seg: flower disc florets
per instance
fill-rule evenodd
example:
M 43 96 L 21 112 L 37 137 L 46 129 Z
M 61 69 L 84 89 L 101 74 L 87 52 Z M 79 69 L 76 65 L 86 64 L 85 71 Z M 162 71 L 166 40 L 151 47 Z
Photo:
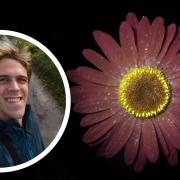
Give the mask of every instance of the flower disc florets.
M 145 67 L 137 67 L 131 70 L 124 75 L 120 83 L 119 90 L 119 99 L 123 108 L 130 114 L 131 114 L 138 118 L 149 118 L 157 115 L 163 111 L 167 106 L 169 102 L 171 94 L 170 86 L 164 74 L 159 70 L 155 68 L 149 67 L 143 66 Z

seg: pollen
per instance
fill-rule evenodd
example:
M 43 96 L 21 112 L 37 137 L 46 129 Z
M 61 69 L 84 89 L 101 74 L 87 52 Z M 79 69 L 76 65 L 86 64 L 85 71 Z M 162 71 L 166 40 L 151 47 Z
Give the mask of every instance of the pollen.
M 171 95 L 171 89 L 167 79 L 164 73 L 156 68 L 149 67 L 143 66 L 145 67 L 137 67 L 133 69 L 132 69 L 124 75 L 121 81 L 119 86 L 119 90 L 118 94 L 119 100 L 124 110 L 128 113 L 138 118 L 144 119 L 154 117 L 156 116 L 165 110 L 169 103 Z

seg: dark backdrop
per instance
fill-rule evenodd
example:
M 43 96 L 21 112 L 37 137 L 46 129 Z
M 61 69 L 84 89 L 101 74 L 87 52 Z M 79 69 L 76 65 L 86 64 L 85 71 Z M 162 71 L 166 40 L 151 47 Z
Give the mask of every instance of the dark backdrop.
M 39 6 L 34 2 L 25 2 L 23 8 L 10 4 L 4 10 L 1 17 L 0 28 L 20 32 L 28 35 L 34 38 L 46 46 L 58 59 L 65 71 L 75 68 L 81 65 L 87 65 L 91 66 L 84 58 L 81 53 L 84 48 L 91 48 L 99 50 L 92 36 L 92 31 L 97 30 L 101 30 L 106 32 L 118 39 L 118 31 L 119 25 L 125 18 L 128 12 L 135 12 L 139 18 L 145 14 L 151 21 L 157 16 L 164 17 L 166 26 L 174 21 L 179 27 L 180 23 L 180 16 L 178 8 L 178 4 L 172 1 L 166 2 L 161 1 L 125 0 L 123 1 L 119 0 L 119 2 L 107 1 L 109 2 L 97 2 L 89 1 L 77 2 L 65 2 L 61 1 L 57 2 L 42 2 Z M 146 179 L 167 178 L 180 177 L 180 166 L 172 167 L 168 166 L 164 158 L 160 156 L 160 160 L 155 164 L 148 163 L 143 173 L 139 174 L 134 173 L 131 169 L 127 169 L 123 163 L 122 154 L 111 160 L 107 160 L 102 158 L 97 158 L 95 154 L 95 149 L 91 149 L 81 141 L 85 128 L 80 128 L 79 123 L 82 115 L 75 113 L 71 111 L 70 117 L 65 131 L 60 141 L 54 149 L 44 158 L 39 162 L 28 168 L 15 172 L 0 174 L 0 178 L 24 178 L 41 177 L 47 179 L 69 179 L 76 180 L 83 179 L 130 179 Z

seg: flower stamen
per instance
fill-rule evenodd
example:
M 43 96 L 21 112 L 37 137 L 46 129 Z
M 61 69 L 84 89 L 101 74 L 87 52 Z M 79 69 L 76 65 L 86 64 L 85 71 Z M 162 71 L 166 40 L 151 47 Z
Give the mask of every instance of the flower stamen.
M 171 93 L 170 85 L 169 85 L 168 81 L 165 76 L 161 71 L 156 68 L 149 67 L 143 66 L 145 67 L 138 67 L 131 70 L 124 75 L 120 83 L 119 88 L 119 99 L 122 106 L 126 112 L 133 115 L 138 118 L 143 118 L 141 119 L 153 117 L 164 111 L 168 104 L 170 99 Z

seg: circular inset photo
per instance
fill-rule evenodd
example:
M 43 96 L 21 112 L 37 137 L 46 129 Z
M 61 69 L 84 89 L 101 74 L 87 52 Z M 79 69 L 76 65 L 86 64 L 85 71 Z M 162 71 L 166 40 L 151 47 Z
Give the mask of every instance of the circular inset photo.
M 64 71 L 56 57 L 46 47 L 36 40 L 24 34 L 12 31 L 0 30 L 0 172 L 7 172 L 19 170 L 29 166 L 40 160 L 50 152 L 59 141 L 66 127 L 68 121 L 70 110 L 70 93 L 68 81 Z

